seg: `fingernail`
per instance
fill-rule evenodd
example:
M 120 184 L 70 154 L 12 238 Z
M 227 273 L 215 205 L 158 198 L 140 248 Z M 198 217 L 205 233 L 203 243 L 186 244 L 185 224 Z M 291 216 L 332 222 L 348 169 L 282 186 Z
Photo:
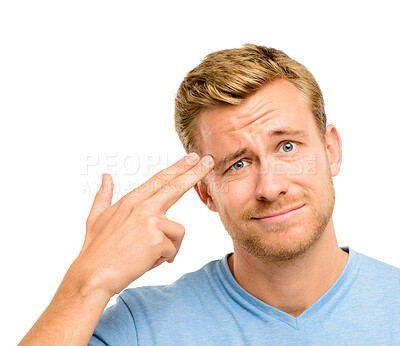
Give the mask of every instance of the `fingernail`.
M 185 158 L 186 162 L 188 162 L 190 164 L 195 164 L 198 159 L 198 155 L 196 153 L 192 153 L 188 155 Z
M 207 154 L 204 158 L 203 156 L 202 162 L 204 166 L 209 167 L 212 165 L 213 161 L 213 160 L 212 156 L 208 155 Z

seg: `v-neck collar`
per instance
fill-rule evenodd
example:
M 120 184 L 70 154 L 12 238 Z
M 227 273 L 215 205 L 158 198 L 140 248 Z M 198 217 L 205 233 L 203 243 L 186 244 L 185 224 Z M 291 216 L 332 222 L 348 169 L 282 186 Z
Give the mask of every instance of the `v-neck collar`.
M 310 319 L 326 304 L 330 301 L 345 284 L 351 285 L 358 271 L 359 264 L 360 256 L 350 246 L 340 248 L 349 253 L 349 255 L 345 266 L 337 280 L 334 283 L 321 297 L 297 317 L 292 316 L 265 303 L 247 292 L 237 283 L 230 270 L 228 263 L 228 257 L 233 253 L 229 253 L 217 263 L 216 270 L 216 275 L 229 295 L 239 304 L 248 309 L 254 310 L 248 304 L 256 308 L 261 315 L 266 314 L 287 324 L 295 329 L 299 329 L 306 321 Z

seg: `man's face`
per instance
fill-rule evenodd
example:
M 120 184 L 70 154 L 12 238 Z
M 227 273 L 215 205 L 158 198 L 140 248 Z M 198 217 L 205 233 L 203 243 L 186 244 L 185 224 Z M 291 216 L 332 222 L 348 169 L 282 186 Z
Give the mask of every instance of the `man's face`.
M 292 259 L 303 253 L 318 241 L 329 223 L 333 228 L 331 217 L 334 208 L 335 194 L 332 179 L 332 173 L 327 154 L 326 146 L 321 140 L 309 106 L 297 88 L 286 80 L 277 80 L 261 89 L 246 100 L 244 104 L 203 110 L 199 116 L 199 134 L 197 138 L 202 155 L 209 153 L 214 157 L 215 165 L 214 170 L 201 182 L 195 188 L 203 202 L 212 210 L 218 212 L 222 222 L 235 243 L 250 254 L 262 260 L 278 262 Z M 280 211 L 299 207 L 297 211 L 276 217 L 267 217 Z M 238 153 L 226 161 L 222 160 L 234 153 Z M 339 142 L 341 159 L 341 150 L 340 137 L 333 140 Z M 286 131 L 286 134 L 278 133 L 271 135 L 277 131 Z M 333 174 L 337 174 L 339 168 L 335 168 Z M 334 128 L 334 136 L 339 136 Z

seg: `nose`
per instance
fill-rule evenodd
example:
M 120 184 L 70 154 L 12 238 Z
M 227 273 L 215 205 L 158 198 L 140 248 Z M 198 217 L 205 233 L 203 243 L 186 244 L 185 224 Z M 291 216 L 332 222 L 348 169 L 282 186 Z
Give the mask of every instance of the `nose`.
M 256 182 L 255 196 L 257 200 L 273 202 L 280 198 L 288 192 L 289 184 L 289 180 L 285 172 L 285 168 L 283 163 L 272 160 L 261 162 L 259 168 L 256 173 Z

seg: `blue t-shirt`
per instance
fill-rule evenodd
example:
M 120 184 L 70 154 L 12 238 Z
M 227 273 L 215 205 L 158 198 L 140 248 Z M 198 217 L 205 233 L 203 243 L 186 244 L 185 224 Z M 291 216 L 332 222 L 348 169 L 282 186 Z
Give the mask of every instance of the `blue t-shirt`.
M 221 259 L 210 262 L 197 271 L 185 274 L 171 285 L 138 287 L 124 290 L 117 298 L 116 304 L 105 310 L 91 339 L 89 345 L 238 345 L 400 345 L 400 269 L 354 251 L 351 247 L 342 247 L 349 255 L 347 262 L 340 276 L 328 291 L 324 294 L 298 317 L 294 317 L 265 303 L 246 292 L 235 280 L 229 268 L 227 260 L 230 254 Z

